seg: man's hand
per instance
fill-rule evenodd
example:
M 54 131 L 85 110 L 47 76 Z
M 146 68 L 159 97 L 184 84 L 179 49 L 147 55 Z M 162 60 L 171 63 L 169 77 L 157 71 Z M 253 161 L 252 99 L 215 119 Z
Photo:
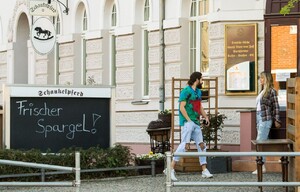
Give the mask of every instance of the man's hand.
M 209 126 L 210 124 L 210 122 L 208 117 L 207 115 L 205 119 L 206 123 L 205 126 Z

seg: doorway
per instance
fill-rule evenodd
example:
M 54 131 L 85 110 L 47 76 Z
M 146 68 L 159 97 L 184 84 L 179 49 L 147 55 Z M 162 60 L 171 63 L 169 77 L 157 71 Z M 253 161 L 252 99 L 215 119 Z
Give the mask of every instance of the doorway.
M 286 107 L 286 79 L 295 77 L 299 75 L 299 48 L 298 50 L 299 42 L 299 18 L 277 18 L 275 19 L 267 19 L 265 22 L 266 26 L 265 30 L 265 70 L 271 72 L 274 82 L 274 87 L 278 94 L 279 105 L 282 107 Z
M 277 91 L 279 104 L 281 106 L 286 106 L 286 79 L 295 77 L 297 74 L 297 34 L 298 28 L 297 30 L 297 25 L 276 25 L 271 27 L 271 72 L 273 76 L 274 82 L 274 87 Z

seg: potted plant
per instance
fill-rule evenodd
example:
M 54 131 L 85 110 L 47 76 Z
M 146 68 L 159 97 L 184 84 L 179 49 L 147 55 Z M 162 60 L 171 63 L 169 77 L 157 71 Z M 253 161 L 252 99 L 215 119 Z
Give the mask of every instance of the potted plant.
M 221 132 L 224 126 L 224 121 L 227 117 L 223 114 L 218 113 L 216 114 L 208 114 L 210 122 L 210 124 L 208 125 L 203 125 L 204 129 L 202 130 L 203 136 L 204 141 L 207 143 L 208 151 L 220 151 L 220 149 L 218 149 L 218 142 L 221 138 L 220 132 Z M 208 157 L 207 158 L 208 166 L 207 166 L 211 173 L 222 173 L 231 171 L 231 162 L 232 162 L 230 157 L 220 157 L 210 156 Z M 214 146 L 212 148 L 211 145 L 213 142 Z
M 171 114 L 172 114 L 171 110 L 166 109 L 164 110 L 159 112 L 158 116 L 158 120 L 159 119 L 166 123 L 166 124 L 170 124 L 171 127 Z
M 171 117 L 172 119 L 171 115 L 171 113 L 172 115 L 171 110 L 166 109 L 164 110 L 159 112 L 158 115 L 158 119 L 150 122 L 148 125 L 148 129 L 165 128 L 171 127 Z
M 135 164 L 140 166 L 147 165 L 151 165 L 151 161 L 155 160 L 155 170 L 156 174 L 162 173 L 162 172 L 164 168 L 165 155 L 161 153 L 154 153 L 151 151 L 147 154 L 140 154 L 136 155 L 135 160 Z M 139 173 L 144 175 L 145 174 L 151 174 L 151 170 L 149 169 L 143 169 L 139 170 Z
M 221 138 L 221 135 L 218 133 L 221 132 L 224 126 L 224 121 L 227 117 L 223 114 L 217 113 L 219 114 L 208 114 L 210 124 L 208 125 L 203 124 L 204 129 L 202 130 L 203 136 L 204 141 L 208 144 L 208 148 L 210 149 L 217 149 L 218 142 Z M 214 146 L 211 148 L 211 144 L 213 141 Z

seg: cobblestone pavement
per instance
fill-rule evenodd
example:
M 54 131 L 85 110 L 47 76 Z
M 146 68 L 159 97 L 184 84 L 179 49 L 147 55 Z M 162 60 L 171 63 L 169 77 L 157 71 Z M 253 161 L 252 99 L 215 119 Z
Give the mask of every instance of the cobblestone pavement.
M 79 189 L 74 187 L 0 187 L 0 191 L 15 192 L 165 192 L 165 176 L 159 173 L 156 177 L 146 176 L 121 177 L 115 178 L 109 178 L 96 180 L 82 181 Z M 205 179 L 201 178 L 201 174 L 197 173 L 177 173 L 177 178 L 181 181 L 188 182 L 186 181 L 191 181 L 195 182 L 200 181 L 205 181 L 218 182 L 222 181 L 239 182 L 245 181 L 246 182 L 253 182 L 257 181 L 257 176 L 253 175 L 249 172 L 231 172 L 233 173 L 218 174 L 214 174 L 214 178 L 209 179 Z M 259 191 L 258 187 L 172 187 L 171 190 L 173 192 L 194 192 L 198 191 L 209 192 L 257 192 Z M 281 182 L 281 173 L 265 173 L 264 176 L 263 181 L 276 181 Z M 283 187 L 263 187 L 263 192 L 276 192 L 285 191 Z

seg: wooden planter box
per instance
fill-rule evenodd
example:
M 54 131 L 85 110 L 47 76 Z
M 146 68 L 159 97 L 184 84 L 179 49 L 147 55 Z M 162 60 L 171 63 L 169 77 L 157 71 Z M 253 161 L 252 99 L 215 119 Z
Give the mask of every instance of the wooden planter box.
M 156 174 L 160 174 L 163 173 L 164 167 L 164 159 L 159 159 L 161 160 L 155 160 L 155 172 Z M 139 159 L 135 159 L 135 163 L 137 166 L 150 165 L 152 160 L 145 159 L 141 160 Z M 151 175 L 151 168 L 147 169 L 139 169 L 138 171 L 140 175 Z
M 220 157 L 208 156 L 207 159 L 207 167 L 209 171 L 213 174 L 218 173 L 224 173 L 231 172 L 232 170 L 232 158 L 230 157 Z M 199 157 L 182 157 L 179 162 L 178 164 L 177 162 L 175 169 L 180 172 L 202 172 L 202 168 L 200 165 L 199 161 Z M 195 149 L 191 149 L 187 151 L 196 152 L 197 150 Z M 208 150 L 208 151 L 212 152 L 209 150 Z
M 219 173 L 224 173 L 231 172 L 232 166 L 232 161 L 231 157 L 219 157 L 209 156 L 211 157 L 207 157 L 207 167 L 211 174 Z

